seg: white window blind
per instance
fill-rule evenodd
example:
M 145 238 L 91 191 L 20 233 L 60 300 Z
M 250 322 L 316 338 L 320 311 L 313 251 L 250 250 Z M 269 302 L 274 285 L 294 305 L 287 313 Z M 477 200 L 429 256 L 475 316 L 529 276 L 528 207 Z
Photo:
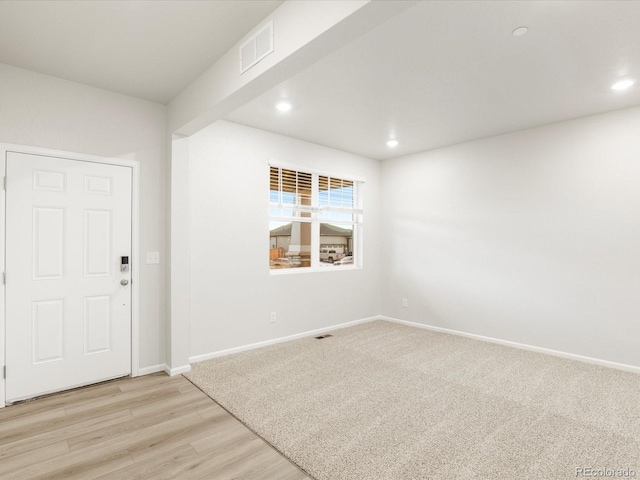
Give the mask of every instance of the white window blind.
M 271 216 L 289 218 L 305 218 L 309 219 L 313 208 L 312 202 L 313 184 L 312 186 L 313 175 L 309 173 L 272 166 L 270 169 L 270 194 Z
M 320 208 L 344 209 L 354 209 L 355 187 L 353 181 L 325 176 L 319 176 L 319 204 Z

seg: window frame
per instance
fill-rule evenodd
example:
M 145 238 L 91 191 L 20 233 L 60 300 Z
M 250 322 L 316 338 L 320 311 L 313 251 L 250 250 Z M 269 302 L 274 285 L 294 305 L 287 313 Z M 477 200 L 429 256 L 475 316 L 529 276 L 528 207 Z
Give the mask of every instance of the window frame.
M 270 222 L 274 221 L 290 223 L 295 222 L 309 223 L 311 227 L 310 260 L 310 266 L 274 269 L 267 265 L 270 275 L 283 275 L 319 272 L 355 270 L 363 268 L 363 193 L 365 181 L 361 178 L 304 167 L 270 160 L 268 164 L 269 189 L 268 210 L 268 228 L 271 232 Z M 297 209 L 293 207 L 286 207 L 287 204 L 271 202 L 271 168 L 289 170 L 304 174 L 310 174 L 312 179 L 311 205 L 302 209 Z M 340 266 L 335 268 L 320 265 L 320 251 L 321 245 L 320 226 L 323 222 L 338 226 L 345 225 L 353 226 L 352 241 L 352 248 L 353 264 Z M 334 178 L 353 183 L 353 208 L 344 208 L 321 206 L 319 193 L 320 177 Z M 353 221 L 331 221 L 319 219 L 319 213 L 329 211 L 353 214 Z M 295 212 L 293 216 L 280 216 L 271 214 L 273 208 Z M 310 212 L 309 218 L 299 216 L 300 211 Z

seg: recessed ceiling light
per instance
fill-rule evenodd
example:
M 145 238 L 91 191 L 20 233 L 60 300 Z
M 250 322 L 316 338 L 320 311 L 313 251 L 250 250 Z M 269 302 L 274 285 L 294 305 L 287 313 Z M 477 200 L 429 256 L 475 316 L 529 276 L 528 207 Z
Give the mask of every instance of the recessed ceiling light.
M 281 112 L 287 112 L 291 110 L 292 109 L 292 105 L 290 103 L 286 102 L 282 101 L 284 102 L 279 102 L 276 106 L 277 109 Z
M 636 80 L 628 79 L 625 79 L 618 81 L 611 86 L 611 89 L 616 90 L 624 90 L 634 85 L 635 81 Z
M 516 28 L 512 33 L 513 36 L 522 36 L 526 34 L 528 30 L 529 29 L 525 26 L 521 26 L 521 27 Z
M 391 139 L 386 142 L 387 146 L 393 148 L 397 146 L 399 142 L 395 139 Z

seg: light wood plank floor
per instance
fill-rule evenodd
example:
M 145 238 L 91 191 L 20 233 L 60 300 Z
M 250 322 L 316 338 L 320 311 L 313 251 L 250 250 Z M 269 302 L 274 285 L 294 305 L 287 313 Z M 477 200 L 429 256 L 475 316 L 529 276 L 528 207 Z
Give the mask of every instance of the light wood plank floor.
M 69 479 L 131 480 L 188 479 L 232 480 L 312 480 L 260 438 L 254 434 L 182 376 L 169 377 L 162 373 L 132 379 L 128 378 L 63 393 L 0 409 L 0 478 L 4 480 Z

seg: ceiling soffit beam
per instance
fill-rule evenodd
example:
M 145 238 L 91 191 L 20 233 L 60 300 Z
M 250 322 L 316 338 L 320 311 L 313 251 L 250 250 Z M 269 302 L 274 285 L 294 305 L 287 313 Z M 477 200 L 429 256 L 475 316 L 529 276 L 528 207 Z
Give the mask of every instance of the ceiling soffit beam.
M 225 55 L 170 102 L 168 107 L 170 133 L 189 136 L 204 128 L 326 56 L 418 3 L 417 1 L 344 1 L 286 1 L 231 49 Z M 240 71 L 238 47 L 269 20 L 273 20 L 274 30 L 274 51 L 259 63 L 241 75 Z

